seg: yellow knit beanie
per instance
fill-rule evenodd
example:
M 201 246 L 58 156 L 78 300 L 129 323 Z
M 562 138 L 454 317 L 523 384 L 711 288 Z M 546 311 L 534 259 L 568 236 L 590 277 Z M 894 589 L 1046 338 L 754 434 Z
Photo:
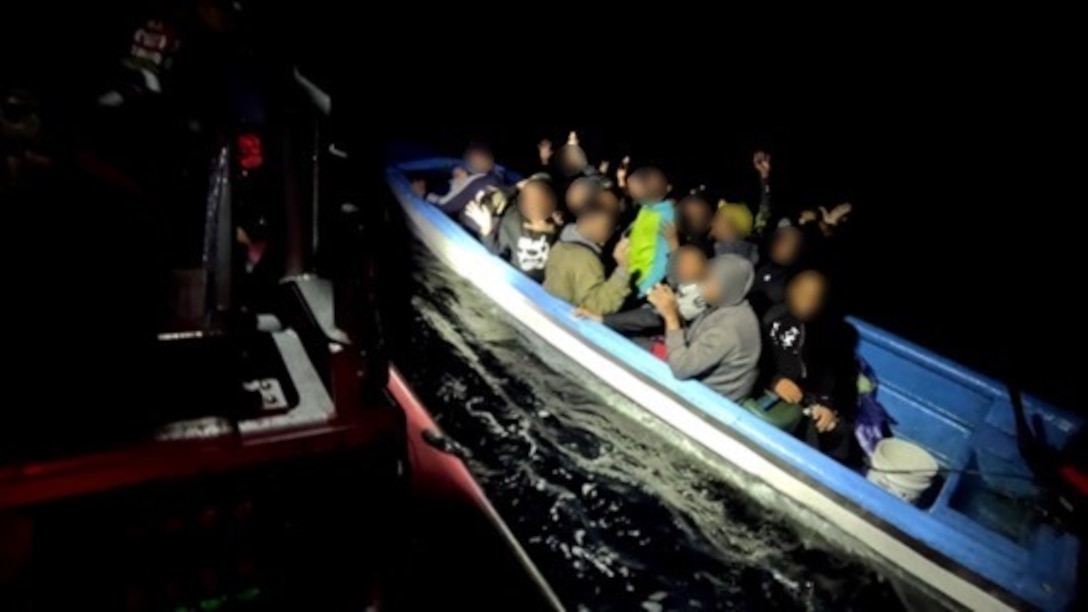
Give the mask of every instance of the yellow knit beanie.
M 718 202 L 718 210 L 716 214 L 723 215 L 731 227 L 732 227 L 739 233 L 741 238 L 746 238 L 752 233 L 754 221 L 752 213 L 746 203 L 731 203 L 723 199 Z

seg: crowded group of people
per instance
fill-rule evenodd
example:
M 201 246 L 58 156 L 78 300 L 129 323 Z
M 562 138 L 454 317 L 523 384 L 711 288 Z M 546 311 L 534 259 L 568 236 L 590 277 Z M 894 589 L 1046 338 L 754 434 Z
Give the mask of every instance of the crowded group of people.
M 444 188 L 430 189 L 423 178 L 411 183 L 415 193 L 453 216 L 495 253 L 538 282 L 551 294 L 570 303 L 576 316 L 601 322 L 664 360 L 677 378 L 697 380 L 756 415 L 846 463 L 859 457 L 853 426 L 858 377 L 850 328 L 829 306 L 830 275 L 822 262 L 839 226 L 852 211 L 849 203 L 786 215 L 772 205 L 772 157 L 764 151 L 755 152 L 751 162 L 761 190 L 757 206 L 710 197 L 704 185 L 679 195 L 666 174 L 656 166 L 636 166 L 626 157 L 611 171 L 608 162 L 593 166 L 574 132 L 558 150 L 546 139 L 537 146 L 541 167 L 531 176 L 513 184 L 497 166 L 487 146 L 471 144 Z

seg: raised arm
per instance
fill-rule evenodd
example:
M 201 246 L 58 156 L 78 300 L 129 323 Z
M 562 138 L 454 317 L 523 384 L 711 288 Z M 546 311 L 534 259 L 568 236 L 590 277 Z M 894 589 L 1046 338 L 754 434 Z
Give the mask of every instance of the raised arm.
M 617 187 L 626 193 L 627 187 L 627 179 L 629 171 L 630 160 L 630 156 L 624 156 L 616 172 Z
M 554 152 L 551 141 L 547 139 L 542 139 L 538 145 L 538 154 L 541 165 L 545 170 L 549 167 Z
M 770 222 L 773 216 L 771 197 L 771 191 L 769 179 L 771 171 L 771 156 L 763 151 L 757 151 L 753 157 L 753 165 L 760 178 L 760 200 L 754 226 L 756 234 L 762 234 Z

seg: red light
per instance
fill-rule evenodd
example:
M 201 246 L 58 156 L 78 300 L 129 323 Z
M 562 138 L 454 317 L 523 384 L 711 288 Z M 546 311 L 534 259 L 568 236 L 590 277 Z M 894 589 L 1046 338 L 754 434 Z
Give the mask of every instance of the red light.
M 263 165 L 263 151 L 261 139 L 257 134 L 244 134 L 237 137 L 237 144 L 239 164 L 242 169 L 247 171 L 256 169 Z

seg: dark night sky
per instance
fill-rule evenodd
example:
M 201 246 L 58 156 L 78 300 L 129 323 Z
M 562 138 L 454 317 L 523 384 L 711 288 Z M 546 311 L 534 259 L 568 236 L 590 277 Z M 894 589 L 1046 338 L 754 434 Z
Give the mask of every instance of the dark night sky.
M 741 197 L 752 198 L 751 150 L 764 147 L 774 154 L 776 194 L 790 205 L 815 205 L 849 199 L 857 206 L 851 221 L 853 312 L 993 375 L 1019 377 L 1033 390 L 1072 406 L 1079 397 L 1079 355 L 1085 340 L 1078 304 L 1079 262 L 1078 168 L 1070 153 L 1082 143 L 1069 118 L 1076 105 L 1064 80 L 1051 77 L 1061 56 L 1002 44 L 985 54 L 975 40 L 968 51 L 939 50 L 930 39 L 927 53 L 879 55 L 879 50 L 855 43 L 850 62 L 804 65 L 798 56 L 778 64 L 738 46 L 661 45 L 650 58 L 634 56 L 645 46 L 634 45 L 620 57 L 607 37 L 572 48 L 578 60 L 558 57 L 564 49 L 519 31 L 488 52 L 479 40 L 437 30 L 439 22 L 407 33 L 404 42 L 423 46 L 403 55 L 379 31 L 392 23 L 344 18 L 333 12 L 293 11 L 269 21 L 279 54 L 295 53 L 348 107 L 361 109 L 349 118 L 361 170 L 379 179 L 386 144 L 397 139 L 417 140 L 456 154 L 468 138 L 485 138 L 514 166 L 532 161 L 539 138 L 561 139 L 571 127 L 579 130 L 592 156 L 618 157 L 624 153 L 665 166 L 679 188 L 704 181 Z M 66 7 L 65 19 L 53 19 L 44 3 L 31 3 L 37 15 L 5 15 L 0 75 L 19 73 L 53 85 L 84 77 L 124 21 L 91 6 Z M 725 62 L 721 54 L 734 53 L 745 62 Z M 590 44 L 603 44 L 609 52 L 596 55 Z

